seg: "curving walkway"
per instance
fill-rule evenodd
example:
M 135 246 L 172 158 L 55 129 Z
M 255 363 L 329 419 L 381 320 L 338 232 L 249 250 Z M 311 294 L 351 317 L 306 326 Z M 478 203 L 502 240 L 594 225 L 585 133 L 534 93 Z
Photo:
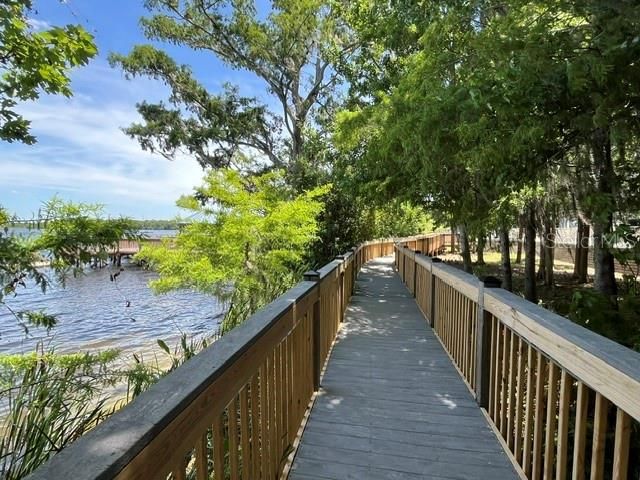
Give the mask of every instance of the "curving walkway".
M 393 258 L 383 258 L 368 263 L 361 272 L 340 333 L 330 358 L 319 393 L 304 432 L 289 475 L 290 480 L 317 479 L 518 479 L 518 475 L 474 399 L 426 322 L 411 295 L 392 270 Z

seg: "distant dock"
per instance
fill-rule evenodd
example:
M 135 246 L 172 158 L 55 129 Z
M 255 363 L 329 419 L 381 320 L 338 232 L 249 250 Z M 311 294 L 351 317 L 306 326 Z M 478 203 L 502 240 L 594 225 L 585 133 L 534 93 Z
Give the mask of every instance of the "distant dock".
M 132 240 L 124 239 L 119 241 L 118 245 L 107 251 L 110 262 L 115 265 L 120 266 L 123 257 L 131 257 L 138 253 L 143 245 L 160 245 L 164 240 L 171 239 L 171 237 L 165 237 L 163 238 L 144 238 L 140 240 Z

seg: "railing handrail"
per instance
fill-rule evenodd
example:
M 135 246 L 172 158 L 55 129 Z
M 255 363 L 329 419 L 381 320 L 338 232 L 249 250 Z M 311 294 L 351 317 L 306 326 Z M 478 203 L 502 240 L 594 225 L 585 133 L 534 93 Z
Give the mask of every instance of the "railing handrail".
M 545 308 L 528 301 L 517 295 L 500 288 L 482 289 L 484 308 L 519 335 L 572 374 L 576 378 L 603 395 L 634 418 L 640 421 L 640 354 Z M 430 257 L 416 253 L 407 247 L 401 246 L 397 242 L 396 247 L 409 257 L 415 256 L 415 262 L 432 271 L 435 276 L 443 280 L 471 300 L 477 302 L 482 282 L 477 277 L 445 263 L 433 263 Z
M 318 287 L 315 282 L 302 281 L 253 315 L 247 320 L 158 382 L 108 419 L 53 457 L 28 478 L 35 479 L 67 478 L 98 479 L 112 479 L 139 453 L 201 393 L 234 364 L 237 359 L 270 330 L 272 326 L 292 309 L 294 305 Z
M 197 423 L 203 422 L 188 412 L 204 405 L 204 401 L 224 407 L 247 382 L 246 372 L 239 374 L 230 392 L 208 393 L 218 379 L 228 376 L 232 379 L 237 362 L 262 362 L 252 348 L 260 342 L 276 345 L 296 327 L 296 311 L 307 312 L 315 317 L 326 280 L 328 286 L 326 302 L 337 301 L 339 306 L 327 307 L 327 315 L 336 308 L 345 308 L 357 271 L 363 263 L 379 254 L 392 254 L 393 238 L 363 243 L 318 270 L 319 281 L 302 281 L 207 348 L 152 386 L 131 402 L 95 428 L 53 457 L 28 477 L 32 480 L 53 478 L 104 479 L 116 477 L 135 463 L 134 471 L 140 472 L 141 457 L 151 465 L 151 471 L 158 468 L 152 464 L 166 462 L 166 458 L 154 459 L 146 458 L 145 449 L 155 440 L 164 438 L 173 427 L 185 422 L 185 415 Z M 176 450 L 198 441 L 191 437 L 203 433 L 184 427 L 184 437 L 175 440 Z M 336 335 L 326 330 L 328 326 L 323 324 L 324 341 L 332 341 L 327 335 Z M 326 355 L 328 347 L 324 344 L 312 347 L 319 349 Z M 348 267 L 355 277 L 344 279 Z M 331 322 L 340 322 L 342 313 L 338 313 L 339 319 L 332 318 Z M 173 451 L 165 454 L 174 457 L 177 453 Z

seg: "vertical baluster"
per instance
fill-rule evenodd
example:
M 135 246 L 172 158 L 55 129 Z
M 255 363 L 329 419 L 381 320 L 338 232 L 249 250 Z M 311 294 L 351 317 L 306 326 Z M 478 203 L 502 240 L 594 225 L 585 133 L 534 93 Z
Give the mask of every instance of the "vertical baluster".
M 571 398 L 571 392 L 573 380 L 566 371 L 562 368 L 559 407 L 558 432 L 557 445 L 556 480 L 566 480 L 567 455 L 568 432 L 569 424 L 569 406 Z
M 240 430 L 242 469 L 242 480 L 248 480 L 250 477 L 251 453 L 249 439 L 249 415 L 247 386 L 245 385 L 240 392 Z
M 207 445 L 208 441 L 207 440 L 208 433 L 206 430 L 205 433 L 199 437 L 195 450 L 195 456 L 196 478 L 198 480 L 209 480 L 209 475 L 208 462 Z
M 251 474 L 250 478 L 260 478 L 261 453 L 260 448 L 260 435 L 261 429 L 260 412 L 259 377 L 259 372 L 252 377 L 250 390 L 251 412 Z
M 547 415 L 546 428 L 545 445 L 544 478 L 548 479 L 552 478 L 555 458 L 555 437 L 557 429 L 556 424 L 557 399 L 558 381 L 558 369 L 554 363 L 550 359 L 549 370 L 548 395 L 547 402 Z
M 478 311 L 475 302 L 469 300 L 470 310 L 470 324 L 471 328 L 470 335 L 470 365 L 469 369 L 472 388 L 475 392 L 477 389 L 476 367 L 477 359 L 477 347 L 478 323 L 477 317 L 478 315 Z M 489 368 L 490 364 L 486 365 L 483 365 L 483 368 Z
M 587 423 L 588 404 L 589 392 L 588 388 L 583 382 L 578 382 L 577 393 L 575 430 L 574 439 L 573 466 L 572 471 L 572 480 L 583 480 L 585 476 L 585 451 Z
M 507 381 L 509 372 L 510 345 L 511 335 L 511 331 L 504 325 L 502 359 L 501 380 L 500 378 L 501 383 L 500 418 L 500 432 L 505 440 L 507 437 L 507 405 L 508 383 Z
M 447 285 L 442 281 L 440 279 L 440 284 L 442 292 L 441 299 L 440 310 L 440 314 L 442 318 L 441 325 L 442 323 L 442 334 L 441 339 L 447 351 L 449 351 L 448 340 L 449 340 L 448 331 L 448 324 L 449 318 L 448 314 L 449 306 L 448 304 L 449 292 Z
M 281 343 L 275 347 L 275 392 L 276 400 L 275 404 L 276 424 L 275 422 L 276 432 L 276 438 L 277 440 L 276 447 L 279 458 L 284 451 L 285 445 L 282 444 L 285 436 L 283 433 L 283 393 L 282 370 L 282 343 Z
M 507 425 L 506 440 L 509 448 L 513 449 L 514 428 L 515 410 L 515 383 L 517 371 L 517 361 L 516 357 L 518 346 L 518 336 L 511 330 L 508 371 L 508 402 Z
M 541 478 L 542 470 L 542 451 L 544 408 L 545 400 L 544 396 L 545 388 L 544 390 L 545 379 L 548 378 L 546 370 L 547 364 L 544 360 L 541 352 L 538 351 L 536 365 L 536 384 L 535 403 L 534 426 L 533 452 L 532 465 L 532 480 L 536 480 Z
M 455 292 L 456 305 L 457 309 L 455 318 L 456 324 L 456 335 L 455 339 L 456 355 L 456 360 L 464 378 L 463 344 L 464 331 L 465 323 L 464 312 L 463 297 L 460 293 L 454 290 Z
M 448 287 L 444 282 L 440 280 L 440 284 L 442 292 L 441 312 L 440 314 L 442 318 L 442 334 L 441 339 L 447 351 L 449 351 L 449 347 L 448 343 L 449 339 L 448 330 L 449 332 L 449 313 L 448 315 L 449 307 L 448 301 L 449 295 L 449 291 Z
M 612 480 L 626 480 L 627 476 L 629 459 L 630 435 L 631 431 L 631 420 L 629 415 L 618 407 L 616 415 L 615 442 L 614 447 L 613 470 Z
M 523 420 L 522 416 L 523 412 L 523 408 L 525 383 L 525 368 L 526 360 L 524 356 L 524 352 L 525 344 L 520 336 L 518 340 L 517 357 L 517 374 L 516 397 L 515 409 L 514 436 L 514 455 L 516 459 L 520 459 L 522 455 Z
M 172 473 L 173 479 L 174 480 L 186 480 L 185 467 L 183 459 L 180 459 L 180 465 L 174 469 Z
M 468 338 L 468 321 L 466 296 L 459 294 L 460 308 L 460 320 L 459 318 L 460 328 L 459 353 L 460 358 L 461 370 L 465 379 L 470 382 L 468 375 L 466 358 Z
M 525 415 L 524 413 L 524 434 L 523 445 L 522 466 L 526 476 L 529 477 L 531 470 L 532 438 L 533 422 L 534 411 L 533 406 L 535 392 L 534 391 L 535 370 L 534 359 L 534 348 L 528 343 L 527 350 L 527 363 L 526 386 Z
M 608 401 L 601 394 L 596 392 L 596 396 L 594 418 L 594 427 L 592 449 L 591 472 L 590 480 L 598 480 L 604 477 L 604 458 L 606 438 L 608 403 Z
M 477 304 L 469 299 L 468 301 L 469 305 L 469 323 L 470 327 L 469 350 L 469 376 L 472 388 L 475 392 L 476 384 L 475 370 L 476 362 L 476 357 L 477 347 L 476 343 L 477 339 Z M 483 368 L 489 368 L 488 364 Z
M 269 460 L 270 456 L 268 433 L 268 412 L 269 408 L 268 404 L 267 387 L 267 368 L 266 364 L 267 362 L 265 359 L 265 363 L 260 368 L 260 385 L 259 389 L 260 395 L 260 422 L 261 456 L 261 474 L 260 478 L 266 479 L 269 474 Z
M 237 416 L 238 406 L 237 398 L 234 398 L 227 407 L 228 415 L 228 428 L 229 450 L 229 459 L 231 480 L 239 480 L 239 468 L 238 445 L 238 430 L 237 426 L 238 422 Z
M 458 325 L 457 320 L 459 319 L 457 297 L 457 293 L 453 287 L 449 286 L 451 294 L 451 312 L 450 316 L 451 328 L 451 334 L 450 345 L 451 343 L 450 353 L 455 363 L 459 367 L 459 360 L 456 356 L 457 350 L 457 343 L 459 336 L 457 330 Z
M 269 478 L 275 478 L 276 473 L 277 445 L 275 421 L 275 410 L 274 373 L 274 354 L 272 351 L 267 357 L 267 378 L 266 383 L 267 391 L 268 419 L 268 431 L 267 431 L 269 447 L 269 457 L 268 466 Z
M 466 313 L 465 315 L 467 319 L 467 330 L 466 328 L 467 335 L 465 339 L 466 353 L 465 357 L 466 369 L 466 374 L 470 385 L 473 391 L 475 391 L 473 387 L 475 382 L 471 374 L 472 370 L 472 360 L 473 344 L 475 343 L 475 339 L 473 336 L 472 306 L 471 300 L 465 297 L 465 303 L 467 307 Z
M 447 349 L 450 354 L 452 352 L 453 330 L 453 292 L 449 285 L 448 285 L 443 282 L 443 285 L 446 285 L 447 299 L 446 304 L 445 302 L 447 320 L 446 323 Z
M 444 333 L 446 341 L 445 345 L 449 353 L 451 351 L 450 344 L 451 337 L 450 333 L 451 329 L 451 305 L 450 300 L 451 296 L 451 292 L 447 284 L 443 280 L 442 284 L 445 291 L 445 300 L 443 304 L 445 321 L 445 331 Z
M 499 319 L 495 317 L 492 317 L 492 321 L 494 334 L 494 345 L 492 348 L 492 384 L 491 391 L 493 396 L 492 401 L 493 405 L 491 418 L 493 419 L 495 425 L 499 425 L 499 404 L 500 392 L 501 362 L 501 357 L 502 325 Z
M 294 358 L 293 357 L 294 372 L 293 376 L 294 394 L 294 426 L 298 426 L 301 419 L 300 415 L 302 398 L 301 374 L 302 368 L 301 364 L 302 360 L 303 328 L 303 323 L 304 317 L 298 320 L 299 321 L 295 329 Z
M 460 369 L 460 358 L 458 354 L 460 338 L 461 338 L 460 326 L 461 322 L 461 316 L 460 310 L 459 295 L 456 290 L 452 287 L 450 287 L 452 292 L 453 311 L 452 312 L 452 348 L 453 356 L 454 360 Z
M 464 374 L 470 385 L 474 384 L 471 378 L 471 364 L 470 360 L 471 354 L 471 341 L 473 340 L 471 337 L 471 310 L 468 297 L 462 296 L 464 304 L 464 334 L 462 340 L 463 349 L 462 349 L 464 360 Z
M 281 348 L 282 364 L 282 428 L 283 444 L 286 449 L 291 443 L 291 438 L 289 413 L 290 403 L 290 385 L 289 368 L 290 364 L 289 351 L 289 343 L 290 335 L 283 340 Z
M 434 276 L 433 275 L 432 280 L 434 283 L 434 288 L 436 293 L 436 297 L 434 301 L 434 323 L 438 337 L 442 340 L 442 328 L 441 311 L 441 307 L 442 289 L 440 284 L 439 279 Z
M 225 442 L 223 428 L 223 413 L 215 416 L 212 426 L 213 457 L 214 465 L 213 464 L 214 475 L 214 480 L 224 480 L 225 476 L 225 467 L 224 463 L 225 453 Z
M 292 445 L 297 434 L 297 426 L 294 405 L 295 380 L 294 373 L 295 363 L 293 353 L 295 327 L 287 339 L 286 347 L 287 351 L 287 359 L 286 363 L 287 369 L 287 382 L 288 386 L 287 393 L 287 407 L 288 429 L 288 443 Z

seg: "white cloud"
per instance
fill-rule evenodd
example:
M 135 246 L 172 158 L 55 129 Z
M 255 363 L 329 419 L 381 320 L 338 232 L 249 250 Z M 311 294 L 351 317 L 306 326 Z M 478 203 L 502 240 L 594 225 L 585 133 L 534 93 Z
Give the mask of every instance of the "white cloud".
M 31 29 L 37 32 L 40 31 L 47 30 L 51 28 L 51 24 L 46 21 L 34 18 L 28 18 L 27 20 L 27 24 L 29 25 Z
M 39 101 L 20 105 L 20 112 L 32 122 L 32 129 L 39 141 L 35 146 L 0 144 L 2 171 L 0 178 L 0 204 L 10 203 L 2 196 L 12 188 L 32 192 L 30 200 L 38 203 L 48 198 L 32 198 L 44 190 L 60 192 L 63 198 L 67 192 L 76 200 L 105 203 L 108 211 L 114 214 L 166 217 L 176 212 L 175 201 L 180 195 L 188 193 L 202 181 L 202 170 L 194 159 L 180 158 L 172 162 L 141 150 L 137 142 L 124 134 L 121 128 L 139 119 L 130 91 L 137 91 L 140 85 L 124 80 L 118 72 L 104 69 L 102 64 L 83 74 L 83 81 L 74 85 L 77 95 L 70 99 L 45 95 Z M 102 89 L 103 95 L 94 94 L 96 88 Z M 159 94 L 156 86 L 156 92 L 149 88 L 150 95 Z M 86 82 L 93 76 L 95 81 Z

